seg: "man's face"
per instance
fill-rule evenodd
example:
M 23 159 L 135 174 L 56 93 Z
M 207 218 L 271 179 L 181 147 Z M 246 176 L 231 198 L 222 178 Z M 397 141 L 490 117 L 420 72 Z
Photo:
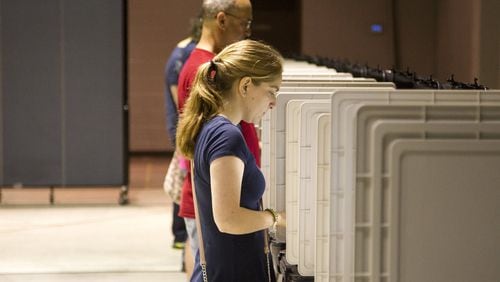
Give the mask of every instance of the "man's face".
M 227 45 L 248 38 L 251 34 L 252 13 L 252 9 L 250 1 L 246 0 L 245 1 L 241 0 L 242 1 L 236 1 L 236 8 L 229 11 L 223 11 L 226 17 L 227 23 L 227 28 L 225 31 L 225 36 Z

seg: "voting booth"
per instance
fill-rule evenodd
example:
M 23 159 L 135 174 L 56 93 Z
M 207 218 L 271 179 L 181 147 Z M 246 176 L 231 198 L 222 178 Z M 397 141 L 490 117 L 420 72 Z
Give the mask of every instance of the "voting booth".
M 500 270 L 496 265 L 500 258 L 498 239 L 500 234 L 500 218 L 497 213 L 500 201 L 500 124 L 500 90 L 398 90 L 389 82 L 377 82 L 371 79 L 354 79 L 347 74 L 330 71 L 303 62 L 287 61 L 275 108 L 267 113 L 261 122 L 262 166 L 267 185 L 263 205 L 286 213 L 287 226 L 273 235 L 273 263 L 279 281 L 402 281 L 495 281 L 500 279 Z

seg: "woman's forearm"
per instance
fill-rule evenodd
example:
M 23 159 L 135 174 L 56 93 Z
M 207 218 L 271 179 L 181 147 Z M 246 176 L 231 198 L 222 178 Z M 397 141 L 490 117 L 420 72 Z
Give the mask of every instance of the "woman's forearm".
M 256 211 L 241 207 L 237 207 L 229 211 L 227 211 L 222 214 L 214 214 L 214 219 L 219 231 L 230 234 L 235 234 L 233 235 L 251 233 L 271 227 L 274 223 L 274 218 L 272 214 L 266 211 Z

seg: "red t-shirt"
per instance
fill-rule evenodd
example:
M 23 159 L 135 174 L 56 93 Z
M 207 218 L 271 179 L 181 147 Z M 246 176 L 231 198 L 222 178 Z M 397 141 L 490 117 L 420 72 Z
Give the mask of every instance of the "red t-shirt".
M 182 112 L 183 108 L 188 97 L 193 82 L 196 76 L 197 70 L 200 65 L 211 60 L 215 55 L 215 54 L 206 50 L 195 48 L 185 63 L 179 75 L 178 88 L 178 98 L 179 112 Z M 195 218 L 194 206 L 192 192 L 190 168 L 188 164 L 188 174 L 185 179 L 183 185 L 180 206 L 179 217 Z M 242 121 L 240 124 L 242 133 L 244 137 L 248 147 L 254 156 L 257 164 L 260 168 L 260 151 L 259 142 L 255 128 L 253 124 Z

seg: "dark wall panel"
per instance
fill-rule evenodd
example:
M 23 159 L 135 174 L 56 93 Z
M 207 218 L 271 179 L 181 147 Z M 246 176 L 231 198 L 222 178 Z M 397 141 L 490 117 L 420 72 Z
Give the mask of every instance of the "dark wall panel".
M 79 0 L 79 1 L 64 1 L 64 39 L 65 111 L 65 123 L 64 138 L 67 153 L 64 157 L 66 182 L 74 184 L 119 184 L 123 182 L 124 145 L 123 140 L 124 125 L 123 120 L 123 59 L 122 2 L 118 0 Z
M 59 1 L 54 0 L 40 1 L 21 0 L 17 1 L 1 1 L 2 70 L 3 162 L 4 169 L 3 174 L 5 184 L 28 183 L 34 185 L 43 185 L 53 183 L 59 183 L 61 179 L 61 157 L 60 153 L 61 133 L 60 74 L 59 35 Z
M 29 186 L 121 185 L 126 181 L 125 137 L 124 133 L 125 123 L 123 111 L 124 97 L 124 63 L 123 0 L 0 0 L 1 57 L 0 130 L 2 140 L 0 154 L 0 185 L 8 186 L 18 184 Z

